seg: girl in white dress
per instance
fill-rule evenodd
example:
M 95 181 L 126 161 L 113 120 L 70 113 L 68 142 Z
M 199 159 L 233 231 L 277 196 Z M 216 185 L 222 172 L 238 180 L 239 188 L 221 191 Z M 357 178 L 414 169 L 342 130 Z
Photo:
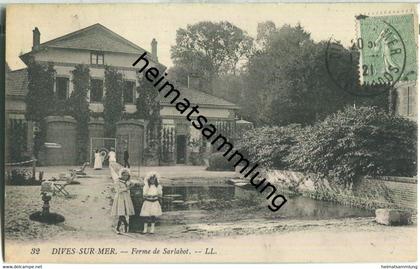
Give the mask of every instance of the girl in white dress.
M 147 233 L 148 225 L 149 221 L 151 223 L 150 232 L 152 234 L 154 233 L 156 218 L 162 215 L 161 206 L 159 200 L 162 196 L 162 187 L 159 183 L 159 175 L 155 172 L 151 172 L 147 174 L 144 180 L 143 195 L 144 202 L 141 209 L 140 216 L 146 217 L 146 221 L 144 224 L 144 228 L 143 233 Z
M 130 194 L 130 188 L 129 190 L 130 183 L 129 178 L 130 180 L 130 173 L 128 169 L 122 168 L 119 172 L 119 180 L 114 184 L 116 192 L 113 202 L 111 213 L 112 216 L 117 216 L 119 217 L 117 226 L 116 226 L 115 230 L 117 234 L 120 234 L 120 229 L 122 223 L 124 226 L 124 232 L 127 233 L 128 231 L 128 224 L 127 220 L 130 215 L 134 215 L 135 213 Z
M 94 168 L 95 170 L 99 170 L 102 169 L 102 157 L 98 149 L 96 149 L 95 151 Z

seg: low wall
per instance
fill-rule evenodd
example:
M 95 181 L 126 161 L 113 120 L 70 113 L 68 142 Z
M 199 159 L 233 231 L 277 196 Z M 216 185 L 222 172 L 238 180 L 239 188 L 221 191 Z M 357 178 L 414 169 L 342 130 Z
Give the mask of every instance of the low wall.
M 350 205 L 374 209 L 379 207 L 384 208 L 401 208 L 417 210 L 417 178 L 395 177 L 380 177 L 376 178 L 368 177 L 364 177 L 357 185 L 353 186 L 352 190 L 344 190 L 340 188 L 332 186 L 325 180 L 316 180 L 315 174 L 308 174 L 290 171 L 272 170 L 265 173 L 265 178 L 270 182 L 284 189 L 289 189 L 297 192 L 303 195 L 310 196 L 316 199 L 330 200 Z

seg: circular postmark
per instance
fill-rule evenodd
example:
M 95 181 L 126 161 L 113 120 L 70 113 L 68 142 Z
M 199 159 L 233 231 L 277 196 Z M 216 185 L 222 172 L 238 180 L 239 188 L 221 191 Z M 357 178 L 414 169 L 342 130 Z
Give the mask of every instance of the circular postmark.
M 399 81 L 404 72 L 406 61 L 406 52 L 405 45 L 401 36 L 395 28 L 389 23 L 379 18 L 371 18 L 367 21 L 361 21 L 360 28 L 360 37 L 351 41 L 351 46 L 348 50 L 338 41 L 331 39 L 327 43 L 325 55 L 326 70 L 331 81 L 340 89 L 345 91 L 350 94 L 365 97 L 371 97 L 386 93 Z

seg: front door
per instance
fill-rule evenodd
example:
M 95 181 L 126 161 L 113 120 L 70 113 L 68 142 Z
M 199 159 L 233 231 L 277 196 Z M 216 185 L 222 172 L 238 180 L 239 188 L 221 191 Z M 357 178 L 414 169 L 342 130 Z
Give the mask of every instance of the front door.
M 176 150 L 177 164 L 185 164 L 186 162 L 186 140 L 187 140 L 185 135 L 177 135 L 176 138 Z

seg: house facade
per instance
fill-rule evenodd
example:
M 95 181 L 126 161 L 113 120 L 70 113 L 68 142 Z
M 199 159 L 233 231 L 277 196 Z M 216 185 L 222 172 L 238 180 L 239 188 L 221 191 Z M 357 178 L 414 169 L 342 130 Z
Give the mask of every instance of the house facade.
M 103 102 L 106 90 L 104 84 L 106 66 L 112 67 L 122 74 L 124 79 L 123 97 L 126 114 L 136 112 L 137 87 L 139 86 L 137 68 L 132 65 L 142 53 L 148 52 L 150 65 L 161 70 L 167 68 L 158 61 L 157 50 L 158 43 L 154 38 L 151 43 L 151 52 L 147 51 L 100 24 L 95 24 L 88 27 L 65 35 L 43 43 L 41 41 L 41 33 L 36 26 L 33 31 L 33 43 L 32 50 L 20 56 L 21 60 L 26 64 L 33 60 L 38 63 L 52 64 L 55 72 L 54 95 L 59 100 L 64 100 L 70 97 L 73 90 L 72 72 L 78 64 L 82 64 L 89 67 L 91 79 L 88 95 L 89 108 L 93 114 L 100 115 L 104 110 Z M 211 152 L 211 148 L 198 131 L 175 109 L 173 105 L 162 99 L 160 103 L 161 109 L 160 113 L 162 121 L 159 147 L 153 147 L 152 139 L 146 131 L 147 121 L 136 119 L 122 121 L 117 124 L 117 132 L 116 137 L 104 137 L 103 118 L 99 117 L 91 118 L 89 125 L 89 133 L 90 145 L 88 149 L 91 162 L 94 149 L 104 149 L 116 148 L 118 161 L 122 161 L 123 150 L 127 148 L 130 154 L 130 159 L 133 164 L 147 164 L 151 165 L 168 164 L 201 164 L 196 157 Z M 45 147 L 40 158 L 43 165 L 75 165 L 76 160 L 75 153 L 75 120 L 68 117 L 55 117 L 47 117 L 47 131 Z M 235 114 L 238 108 L 236 105 L 219 98 L 191 89 L 179 89 L 191 102 L 200 106 L 201 113 L 229 132 L 233 132 L 235 125 Z M 32 128 L 28 128 L 28 152 L 31 147 Z M 6 88 L 14 88 L 14 82 L 10 81 Z M 20 94 L 24 101 L 25 89 Z M 24 106 L 19 114 L 24 115 Z M 8 98 L 6 103 L 10 103 L 12 99 Z

